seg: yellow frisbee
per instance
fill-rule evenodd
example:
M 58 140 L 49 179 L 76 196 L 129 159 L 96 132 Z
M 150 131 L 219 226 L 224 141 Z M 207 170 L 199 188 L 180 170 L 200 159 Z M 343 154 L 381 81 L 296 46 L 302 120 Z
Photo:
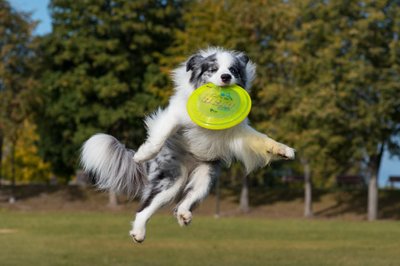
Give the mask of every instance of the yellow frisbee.
M 211 83 L 208 83 L 196 89 L 190 96 L 187 103 L 187 110 L 190 117 L 194 123 L 204 128 L 215 130 L 221 130 L 233 127 L 243 121 L 249 113 L 252 105 L 250 96 L 243 88 L 237 85 L 225 86 L 223 87 L 217 86 Z

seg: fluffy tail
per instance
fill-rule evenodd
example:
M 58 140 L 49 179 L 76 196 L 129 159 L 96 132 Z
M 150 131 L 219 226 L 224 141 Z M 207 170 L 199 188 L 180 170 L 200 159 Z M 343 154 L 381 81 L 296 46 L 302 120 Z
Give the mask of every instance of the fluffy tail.
M 93 174 L 96 178 L 96 185 L 101 189 L 105 189 L 114 191 L 118 193 L 123 193 L 133 198 L 140 192 L 147 179 L 142 165 L 134 162 L 133 157 L 135 152 L 125 148 L 125 146 L 112 136 L 104 134 L 96 134 L 87 140 L 83 145 L 80 160 L 84 170 L 89 173 Z

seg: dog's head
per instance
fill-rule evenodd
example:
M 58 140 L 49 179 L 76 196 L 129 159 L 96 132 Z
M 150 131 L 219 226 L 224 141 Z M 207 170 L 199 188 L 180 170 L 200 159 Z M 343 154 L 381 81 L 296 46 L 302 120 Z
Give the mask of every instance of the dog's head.
M 210 82 L 218 86 L 226 86 L 236 84 L 248 90 L 250 87 L 255 74 L 255 66 L 244 53 L 224 50 L 220 48 L 210 48 L 207 50 L 201 51 L 190 57 L 186 64 L 186 72 L 190 72 L 190 82 L 195 89 L 202 85 Z

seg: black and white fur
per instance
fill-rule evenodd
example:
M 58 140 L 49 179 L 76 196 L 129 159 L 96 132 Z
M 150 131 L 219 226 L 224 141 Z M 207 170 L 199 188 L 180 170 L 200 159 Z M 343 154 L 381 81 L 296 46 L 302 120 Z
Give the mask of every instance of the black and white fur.
M 200 51 L 191 57 L 179 67 L 173 71 L 173 78 L 175 85 L 175 91 L 166 109 L 160 109 L 146 119 L 148 136 L 146 141 L 141 145 L 137 152 L 127 149 L 112 136 L 101 134 L 95 135 L 85 142 L 82 150 L 81 161 L 85 170 L 94 174 L 97 178 L 98 187 L 119 192 L 124 192 L 131 196 L 141 195 L 141 207 L 137 212 L 130 234 L 135 242 L 142 242 L 145 238 L 146 224 L 150 217 L 161 207 L 176 200 L 175 214 L 180 225 L 188 225 L 191 221 L 193 208 L 207 196 L 214 178 L 218 173 L 221 163 L 230 164 L 235 158 L 243 163 L 248 173 L 258 167 L 266 166 L 273 157 L 290 159 L 294 159 L 294 150 L 286 145 L 279 143 L 250 127 L 247 119 L 235 127 L 223 130 L 208 130 L 193 123 L 186 110 L 186 104 L 189 97 L 194 90 L 205 83 L 211 82 L 219 86 L 237 84 L 248 90 L 255 75 L 255 66 L 244 53 L 229 51 L 219 48 L 211 48 Z

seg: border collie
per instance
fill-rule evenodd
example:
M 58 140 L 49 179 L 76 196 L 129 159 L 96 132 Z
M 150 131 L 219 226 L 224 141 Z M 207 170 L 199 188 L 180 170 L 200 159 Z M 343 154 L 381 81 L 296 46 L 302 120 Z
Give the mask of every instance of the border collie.
M 177 202 L 174 212 L 180 226 L 188 225 L 192 219 L 192 211 L 208 194 L 213 180 L 219 172 L 221 164 L 228 165 L 235 159 L 243 163 L 247 173 L 259 167 L 265 166 L 273 159 L 293 159 L 295 154 L 293 149 L 270 138 L 266 135 L 258 132 L 249 125 L 248 119 L 233 127 L 222 130 L 211 130 L 200 127 L 191 120 L 186 109 L 188 99 L 192 92 L 202 85 L 211 82 L 218 86 L 224 86 L 236 84 L 248 91 L 255 76 L 255 66 L 244 53 L 213 47 L 198 52 L 172 72 L 175 86 L 174 93 L 165 109 L 160 109 L 145 119 L 148 135 L 146 140 L 136 152 L 127 148 L 112 136 L 104 134 L 96 134 L 84 143 L 81 155 L 81 163 L 85 171 L 94 175 L 99 188 L 126 194 L 131 197 L 141 196 L 141 205 L 136 214 L 130 234 L 135 242 L 140 243 L 144 241 L 147 221 L 159 208 L 173 201 Z

